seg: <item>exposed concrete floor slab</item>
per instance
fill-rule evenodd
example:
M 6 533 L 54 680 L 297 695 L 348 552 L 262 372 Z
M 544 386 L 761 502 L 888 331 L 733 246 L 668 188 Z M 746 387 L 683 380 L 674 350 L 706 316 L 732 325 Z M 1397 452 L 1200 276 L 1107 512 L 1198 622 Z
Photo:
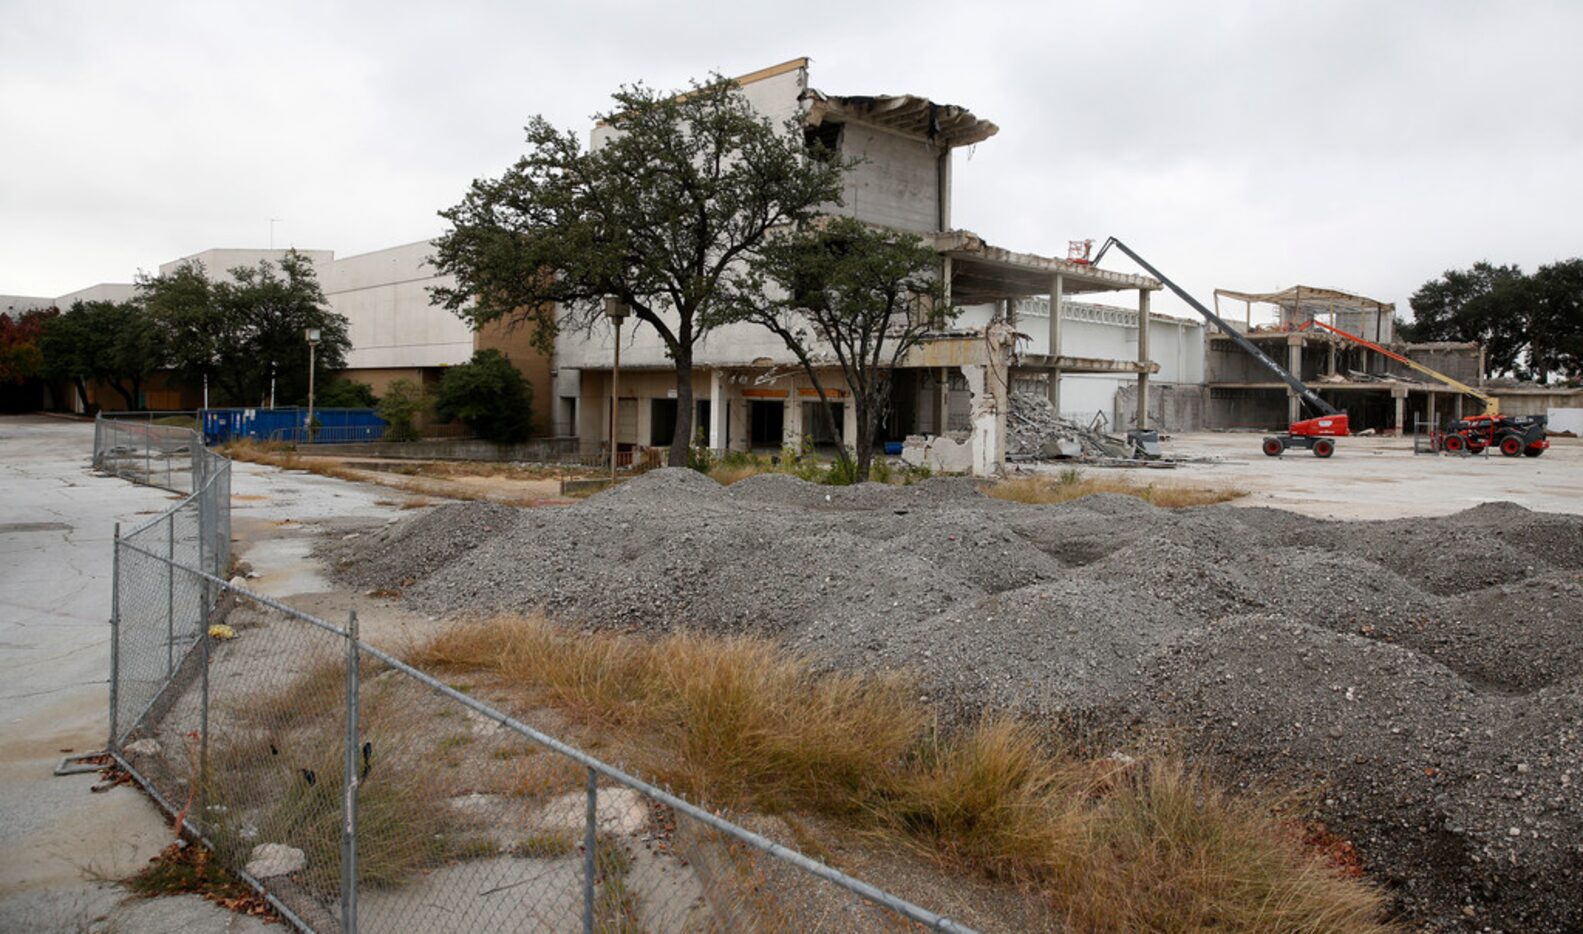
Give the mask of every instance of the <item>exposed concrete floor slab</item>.
M 1141 483 L 1230 486 L 1249 491 L 1236 505 L 1274 507 L 1314 516 L 1342 519 L 1376 519 L 1448 515 L 1486 502 L 1509 501 L 1536 511 L 1583 514 L 1583 439 L 1552 438 L 1552 448 L 1540 457 L 1413 455 L 1411 438 L 1357 437 L 1338 439 L 1334 456 L 1322 460 L 1303 450 L 1290 450 L 1276 459 L 1264 456 L 1259 448 L 1261 433 L 1197 433 L 1175 434 L 1161 445 L 1168 455 L 1220 457 L 1221 463 L 1188 465 L 1172 470 L 1115 470 L 1084 468 L 1129 476 Z M 1037 472 L 1058 472 L 1066 466 L 1055 461 L 1030 468 Z

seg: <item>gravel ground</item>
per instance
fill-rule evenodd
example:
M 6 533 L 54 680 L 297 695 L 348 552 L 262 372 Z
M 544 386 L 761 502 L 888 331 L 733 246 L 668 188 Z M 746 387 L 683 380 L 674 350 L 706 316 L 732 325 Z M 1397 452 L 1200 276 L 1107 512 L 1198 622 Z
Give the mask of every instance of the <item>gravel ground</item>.
M 1167 512 L 1128 496 L 1096 496 L 1057 506 L 1025 506 L 985 498 L 970 481 L 934 480 L 908 487 L 828 488 L 773 474 L 723 487 L 693 471 L 657 470 L 568 508 L 524 510 L 476 504 L 437 507 L 375 532 L 325 544 L 323 555 L 357 586 L 398 588 L 419 610 L 439 614 L 541 609 L 570 623 L 653 632 L 680 626 L 771 635 L 840 667 L 912 670 L 945 718 L 961 722 L 998 708 L 1098 731 L 1154 728 L 1178 736 L 1186 752 L 1234 782 L 1293 784 L 1312 793 L 1312 813 L 1355 842 L 1371 873 L 1392 883 L 1405 918 L 1440 928 L 1542 931 L 1583 930 L 1583 519 L 1493 503 L 1443 518 L 1339 523 L 1269 509 L 1217 506 Z

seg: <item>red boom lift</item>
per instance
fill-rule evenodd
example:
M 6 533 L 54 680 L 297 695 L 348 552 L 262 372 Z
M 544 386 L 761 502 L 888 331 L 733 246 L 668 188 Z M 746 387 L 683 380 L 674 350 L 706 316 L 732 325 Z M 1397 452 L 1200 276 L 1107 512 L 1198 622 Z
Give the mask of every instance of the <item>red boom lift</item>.
M 1308 448 L 1319 458 L 1329 458 L 1334 452 L 1336 443 L 1331 439 L 1350 435 L 1348 415 L 1327 402 L 1248 339 L 1116 238 L 1110 237 L 1089 263 L 1096 266 L 1110 247 L 1115 246 L 1281 379 L 1292 389 L 1300 400 L 1314 413 L 1314 417 L 1293 422 L 1285 433 L 1269 435 L 1262 440 L 1262 451 L 1269 456 L 1279 456 L 1288 448 Z

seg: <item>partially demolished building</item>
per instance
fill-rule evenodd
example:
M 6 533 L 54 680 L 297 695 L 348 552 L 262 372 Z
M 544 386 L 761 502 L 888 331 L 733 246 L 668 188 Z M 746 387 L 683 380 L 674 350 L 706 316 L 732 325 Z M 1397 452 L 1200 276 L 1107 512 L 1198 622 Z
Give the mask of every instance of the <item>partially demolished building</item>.
M 1195 384 L 1201 381 L 1202 329 L 1195 323 L 1149 313 L 1150 296 L 1161 284 L 1149 277 L 1098 268 L 1084 261 L 1005 250 L 951 224 L 952 153 L 992 137 L 999 128 L 964 108 L 910 95 L 839 97 L 810 86 L 808 59 L 797 59 L 736 79 L 750 103 L 772 121 L 800 118 L 810 139 L 860 160 L 849 173 L 841 211 L 867 222 L 917 234 L 938 251 L 950 301 L 965 309 L 951 332 L 935 335 L 916 348 L 893 376 L 893 407 L 884 420 L 881 440 L 900 441 L 909 436 L 934 436 L 931 457 L 939 468 L 991 474 L 1005 461 L 1009 400 L 1012 389 L 1044 394 L 1061 411 L 1109 413 L 1118 381 L 1133 385 L 1139 401 L 1128 421 L 1149 423 L 1150 379 Z M 832 389 L 844 423 L 841 439 L 824 437 L 823 421 L 815 417 L 815 391 L 779 338 L 754 325 L 738 324 L 713 330 L 695 350 L 695 419 L 713 449 L 778 448 L 812 438 L 815 442 L 853 444 L 857 420 L 843 388 Z M 556 348 L 555 389 L 559 430 L 577 435 L 586 450 L 597 450 L 609 434 L 612 408 L 621 448 L 668 445 L 677 417 L 673 367 L 657 335 L 638 327 L 622 336 L 619 399 L 611 406 L 613 333 L 606 327 L 562 334 Z M 1068 297 L 1127 292 L 1125 307 L 1079 303 Z M 1075 350 L 1067 328 L 1104 334 Z M 833 358 L 827 386 L 843 386 Z M 594 129 L 594 146 L 608 129 Z M 1051 305 L 1065 310 L 1052 320 Z
M 1348 411 L 1353 431 L 1411 432 L 1420 421 L 1434 426 L 1483 411 L 1480 401 L 1348 339 L 1306 325 L 1314 319 L 1389 349 L 1469 386 L 1498 395 L 1507 414 L 1545 414 L 1548 408 L 1577 398 L 1571 391 L 1505 382 L 1498 386 L 1487 381 L 1483 346 L 1473 342 L 1404 342 L 1397 337 L 1394 304 L 1335 289 L 1298 285 L 1277 292 L 1257 293 L 1218 288 L 1215 293 L 1216 312 L 1335 407 Z M 1215 331 L 1206 342 L 1205 428 L 1279 428 L 1299 418 L 1297 396 L 1225 335 Z

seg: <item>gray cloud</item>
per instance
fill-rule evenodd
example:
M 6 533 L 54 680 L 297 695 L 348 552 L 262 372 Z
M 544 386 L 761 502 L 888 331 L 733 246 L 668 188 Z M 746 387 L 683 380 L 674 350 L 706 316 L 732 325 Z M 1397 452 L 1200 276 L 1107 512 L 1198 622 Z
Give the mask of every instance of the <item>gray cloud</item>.
M 1135 3 L 694 4 L 678 10 L 633 2 L 546 6 L 500 3 L 226 4 L 4 3 L 0 51 L 0 292 L 53 295 L 211 246 L 262 246 L 277 216 L 277 241 L 352 254 L 438 233 L 436 210 L 457 200 L 472 177 L 500 172 L 521 150 L 521 125 L 535 112 L 581 130 L 622 81 L 674 87 L 714 69 L 732 75 L 807 53 L 816 87 L 838 93 L 914 92 L 966 106 L 1002 125 L 1001 135 L 956 158 L 956 221 L 1009 248 L 1064 254 L 1066 240 L 1118 234 L 1203 296 L 1214 287 L 1273 288 L 1300 282 L 1346 288 L 1399 302 L 1440 270 L 1486 258 L 1529 266 L 1582 253 L 1583 122 L 1582 6 L 1570 3 Z

